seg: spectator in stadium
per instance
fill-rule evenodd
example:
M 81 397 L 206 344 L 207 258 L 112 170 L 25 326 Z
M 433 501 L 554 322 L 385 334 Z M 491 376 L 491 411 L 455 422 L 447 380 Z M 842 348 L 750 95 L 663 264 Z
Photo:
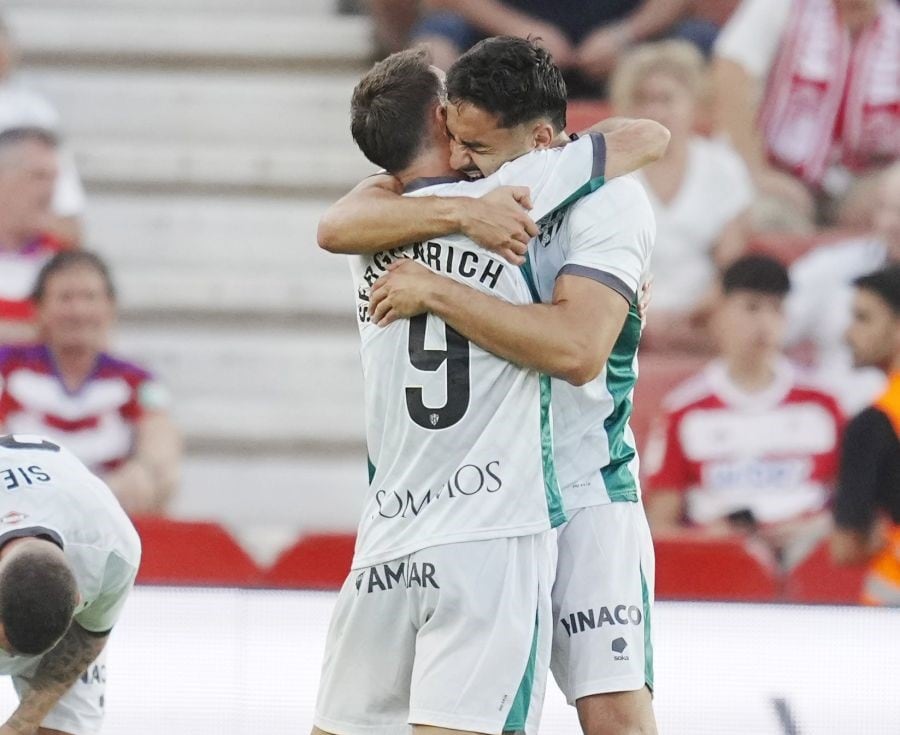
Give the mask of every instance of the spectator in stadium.
M 58 171 L 57 140 L 53 134 L 38 128 L 16 128 L 0 132 L 0 343 L 32 339 L 35 335 L 33 322 L 34 310 L 29 298 L 41 266 L 56 252 L 63 249 L 63 244 L 46 230 L 55 179 Z
M 835 526 L 831 540 L 832 555 L 836 562 L 843 564 L 870 563 L 870 569 L 865 582 L 862 601 L 866 604 L 900 606 L 900 440 L 900 288 L 900 266 L 894 265 L 857 279 L 852 322 L 847 334 L 856 364 L 875 367 L 889 377 L 888 386 L 877 400 L 848 423 L 842 447 L 839 479 L 834 510 Z
M 595 82 L 603 81 L 612 69 L 618 57 L 629 45 L 671 33 L 694 40 L 702 47 L 710 47 L 717 29 L 712 23 L 696 19 L 684 20 L 690 4 L 687 0 L 617 0 L 605 2 L 586 2 L 578 0 L 431 0 L 426 3 L 427 12 L 413 32 L 413 40 L 428 46 L 436 65 L 446 70 L 460 54 L 482 38 L 494 35 L 508 35 L 539 38 L 559 67 L 568 73 L 575 72 L 582 78 Z
M 140 560 L 140 539 L 108 488 L 68 451 L 40 437 L 0 436 L 0 467 L 2 471 L 0 511 L 0 675 L 10 676 L 19 698 L 18 706 L 0 727 L 0 735 L 83 735 L 100 732 L 103 720 L 106 679 L 105 647 L 133 586 Z
M 83 251 L 65 251 L 54 256 L 40 271 L 34 293 L 41 342 L 33 345 L 11 346 L 0 350 L 0 432 L 47 435 L 64 443 L 94 472 L 106 481 L 128 513 L 161 513 L 177 485 L 181 453 L 179 436 L 168 414 L 166 392 L 146 370 L 108 354 L 107 350 L 115 317 L 115 292 L 107 267 L 95 254 Z
M 851 320 L 855 279 L 891 263 L 900 261 L 900 162 L 896 162 L 883 173 L 876 193 L 873 231 L 869 235 L 818 248 L 796 261 L 791 269 L 792 290 L 787 302 L 788 326 L 788 344 L 792 346 L 807 344 L 813 347 L 813 357 L 818 380 L 840 398 L 843 407 L 848 415 L 855 414 L 872 401 L 884 387 L 884 373 L 874 368 L 854 368 L 852 358 L 844 337 Z
M 687 41 L 669 40 L 637 47 L 624 56 L 611 78 L 611 95 L 615 113 L 628 117 L 649 118 L 664 124 L 672 135 L 664 158 L 636 172 L 649 194 L 657 222 L 657 241 L 653 261 L 653 315 L 643 335 L 649 347 L 695 349 L 708 343 L 707 331 L 703 329 L 713 300 L 716 272 L 742 254 L 747 239 L 749 210 L 754 194 L 750 176 L 740 157 L 723 143 L 695 134 L 696 116 L 705 81 L 705 63 L 699 51 Z
M 893 265 L 857 279 L 853 303 L 853 319 L 847 333 L 855 364 L 875 367 L 889 377 L 887 388 L 876 401 L 848 423 L 841 449 L 840 474 L 834 508 L 835 527 L 831 537 L 832 558 L 839 564 L 870 563 L 861 600 L 866 604 L 900 606 L 900 440 L 900 287 L 900 266 Z
M 753 537 L 770 549 L 774 560 L 787 569 L 798 563 L 828 532 L 830 521 L 827 507 L 836 473 L 842 415 L 833 397 L 804 383 L 780 351 L 785 322 L 783 301 L 789 289 L 789 277 L 783 265 L 766 256 L 746 255 L 734 262 L 722 275 L 722 299 L 712 320 L 721 356 L 665 398 L 663 416 L 644 455 L 647 462 L 647 509 L 654 535 L 693 537 L 739 535 Z
M 900 155 L 900 7 L 895 0 L 744 0 L 716 41 L 714 70 L 717 124 L 744 158 L 760 191 L 794 208 L 803 218 L 812 220 L 817 205 L 821 221 L 860 226 L 869 224 L 872 176 Z
M 0 132 L 16 128 L 39 128 L 52 132 L 55 136 L 59 134 L 60 120 L 58 112 L 45 97 L 19 81 L 15 75 L 19 52 L 7 27 L 0 17 Z M 81 236 L 81 220 L 85 204 L 85 194 L 71 153 L 63 147 L 59 151 L 58 174 L 55 181 L 51 211 L 47 212 L 42 229 L 61 241 L 71 245 L 78 244 Z

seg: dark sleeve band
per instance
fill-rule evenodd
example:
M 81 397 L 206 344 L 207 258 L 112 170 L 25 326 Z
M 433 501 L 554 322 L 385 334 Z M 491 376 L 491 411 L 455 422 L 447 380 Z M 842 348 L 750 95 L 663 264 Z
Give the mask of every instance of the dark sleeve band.
M 593 144 L 593 162 L 591 175 L 591 179 L 605 178 L 606 160 L 607 155 L 606 143 L 604 135 L 600 133 L 589 133 Z
M 12 540 L 29 537 L 42 538 L 50 541 L 57 545 L 60 549 L 64 549 L 64 543 L 60 535 L 54 530 L 39 526 L 29 527 L 11 530 L 0 535 L 0 549 Z
M 588 278 L 604 285 L 610 288 L 623 297 L 630 305 L 635 301 L 635 293 L 626 283 L 616 276 L 601 270 L 575 264 L 567 264 L 562 267 L 559 272 L 557 277 L 561 275 L 571 275 Z

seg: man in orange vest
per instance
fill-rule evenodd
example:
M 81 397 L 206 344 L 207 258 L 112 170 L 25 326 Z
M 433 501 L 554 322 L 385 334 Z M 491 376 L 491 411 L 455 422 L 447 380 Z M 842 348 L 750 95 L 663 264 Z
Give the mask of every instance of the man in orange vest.
M 873 366 L 885 371 L 889 380 L 887 389 L 875 403 L 855 417 L 847 426 L 843 442 L 838 489 L 834 506 L 835 527 L 831 542 L 832 557 L 839 564 L 869 563 L 869 571 L 864 584 L 862 602 L 871 605 L 900 606 L 900 265 L 894 265 L 857 279 L 852 322 L 847 334 L 857 367 Z

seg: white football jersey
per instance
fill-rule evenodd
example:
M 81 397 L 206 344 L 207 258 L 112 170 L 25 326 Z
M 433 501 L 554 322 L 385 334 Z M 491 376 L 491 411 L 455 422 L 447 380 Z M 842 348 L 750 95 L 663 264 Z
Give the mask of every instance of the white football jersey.
M 75 620 L 87 630 L 100 633 L 110 630 L 116 622 L 134 582 L 140 560 L 140 541 L 136 531 L 109 488 L 68 451 L 42 437 L 29 435 L 0 435 L 0 545 L 19 537 L 38 536 L 49 539 L 61 546 L 74 571 L 82 600 L 75 613 Z M 0 673 L 9 674 L 24 671 L 35 658 L 30 656 L 11 656 L 0 650 Z
M 556 467 L 566 511 L 615 501 L 636 500 L 639 496 L 637 451 L 629 423 L 637 374 L 637 352 L 642 323 L 637 308 L 639 290 L 649 274 L 656 227 L 653 212 L 646 192 L 633 175 L 614 179 L 564 211 L 559 211 L 540 222 L 541 234 L 530 243 L 526 269 L 541 301 L 551 302 L 556 278 L 563 273 L 595 279 L 621 294 L 631 305 L 623 330 L 603 371 L 591 382 L 579 388 L 559 379 L 552 382 L 552 406 Z
M 550 421 L 550 380 L 534 371 L 520 368 L 477 347 L 431 314 L 379 327 L 369 322 L 369 289 L 393 260 L 410 257 L 436 272 L 514 304 L 532 303 L 533 297 L 521 270 L 458 234 L 369 256 L 351 256 L 366 392 L 367 433 L 370 467 L 370 484 L 358 533 L 354 569 L 387 561 L 433 545 L 539 533 L 565 520 L 554 470 Z M 416 181 L 408 190 L 408 195 L 479 196 L 503 184 L 530 186 L 534 217 L 539 218 L 602 185 L 606 149 L 601 135 L 583 139 L 562 148 L 534 152 L 504 165 L 495 175 L 476 182 Z

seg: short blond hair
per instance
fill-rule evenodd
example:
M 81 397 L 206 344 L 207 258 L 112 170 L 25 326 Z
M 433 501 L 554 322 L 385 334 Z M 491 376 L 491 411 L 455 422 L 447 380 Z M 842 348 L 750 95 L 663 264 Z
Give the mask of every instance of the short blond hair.
M 685 86 L 696 100 L 703 95 L 706 82 L 706 63 L 700 51 L 691 42 L 673 39 L 636 46 L 622 57 L 614 70 L 610 83 L 610 95 L 614 108 L 620 112 L 628 108 L 632 103 L 636 89 L 646 78 L 656 73 L 662 73 L 674 78 Z

